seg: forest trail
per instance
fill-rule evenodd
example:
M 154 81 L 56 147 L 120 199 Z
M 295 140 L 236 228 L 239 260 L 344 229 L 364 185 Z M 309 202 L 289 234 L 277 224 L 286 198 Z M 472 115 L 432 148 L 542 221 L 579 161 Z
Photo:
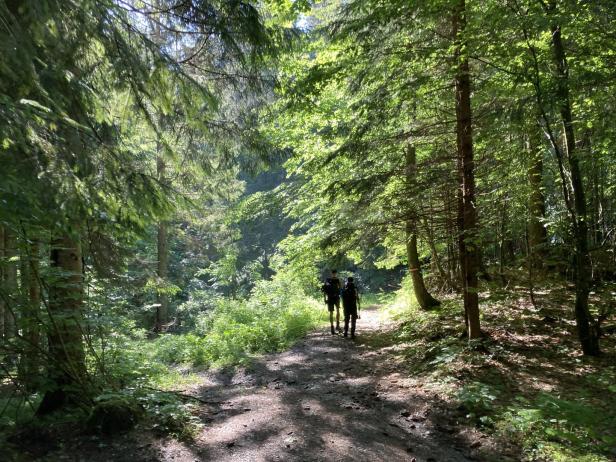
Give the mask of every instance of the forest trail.
M 378 337 L 388 330 L 389 324 L 374 306 L 362 311 L 358 326 L 358 337 L 355 341 L 330 334 L 328 326 L 310 334 L 288 351 L 259 358 L 248 369 L 207 373 L 204 382 L 187 391 L 209 403 L 203 405 L 201 417 L 205 422 L 205 428 L 191 444 L 168 440 L 149 449 L 156 460 L 173 461 L 343 461 L 467 461 L 471 450 L 452 435 L 453 429 L 445 424 L 431 396 L 413 387 L 412 380 L 398 373 L 396 364 L 386 349 L 378 346 Z

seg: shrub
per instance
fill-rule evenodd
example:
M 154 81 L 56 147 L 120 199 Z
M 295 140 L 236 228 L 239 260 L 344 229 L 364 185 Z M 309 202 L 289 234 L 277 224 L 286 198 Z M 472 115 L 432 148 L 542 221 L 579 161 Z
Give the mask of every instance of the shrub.
M 88 428 L 92 431 L 99 432 L 106 435 L 125 432 L 131 429 L 142 416 L 143 410 L 131 395 L 123 393 L 109 393 L 98 397 L 94 406 L 87 420 Z
M 213 309 L 195 316 L 195 332 L 179 335 L 169 334 L 161 336 L 152 343 L 153 358 L 167 364 L 190 363 L 194 365 L 221 365 L 245 363 L 252 354 L 280 351 L 299 338 L 303 336 L 326 318 L 326 311 L 315 302 L 307 297 L 288 279 L 276 278 L 271 281 L 259 281 L 253 290 L 252 295 L 249 300 L 218 299 Z
M 616 443 L 616 435 L 614 431 L 616 420 L 611 412 L 603 412 L 590 402 L 579 395 L 576 400 L 566 399 L 547 393 L 540 393 L 531 400 L 521 397 L 517 398 L 500 417 L 497 427 L 498 433 L 507 438 L 516 441 L 524 447 L 529 448 L 539 456 L 553 460 L 572 460 L 605 461 L 605 456 L 612 452 Z M 581 458 L 584 453 L 585 459 Z
M 192 440 L 204 426 L 198 416 L 198 407 L 193 404 L 181 402 L 178 397 L 170 393 L 151 392 L 140 396 L 139 399 L 147 413 L 150 421 L 152 430 L 160 434 L 169 434 L 183 440 Z

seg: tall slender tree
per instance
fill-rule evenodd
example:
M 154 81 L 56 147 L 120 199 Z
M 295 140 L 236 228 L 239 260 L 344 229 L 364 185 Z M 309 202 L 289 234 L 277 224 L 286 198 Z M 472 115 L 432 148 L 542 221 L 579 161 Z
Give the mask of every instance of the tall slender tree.
M 553 136 L 549 138 L 553 141 L 553 147 L 561 173 L 564 169 L 563 162 L 568 161 L 570 179 L 565 177 L 561 178 L 563 185 L 568 191 L 565 197 L 572 225 L 575 244 L 574 270 L 576 291 L 575 306 L 575 313 L 578 332 L 584 355 L 599 355 L 599 330 L 595 320 L 590 313 L 588 299 L 591 286 L 591 266 L 588 242 L 588 220 L 586 199 L 583 176 L 581 170 L 581 150 L 577 148 L 576 143 L 569 89 L 569 71 L 566 52 L 562 37 L 562 25 L 553 21 L 550 27 L 552 38 L 552 47 L 555 63 L 556 96 L 558 103 L 561 122 L 563 127 L 565 152 L 563 152 Z M 545 12 L 549 15 L 556 9 L 555 1 L 550 1 Z
M 41 310 L 41 285 L 42 281 L 40 269 L 39 242 L 31 237 L 25 236 L 21 248 L 21 268 L 20 272 L 22 293 L 22 310 L 20 322 L 21 335 L 25 344 L 19 361 L 19 375 L 28 390 L 35 391 L 39 381 L 39 370 L 42 363 L 40 356 L 42 348 L 40 336 Z
M 83 272 L 80 228 L 68 232 L 62 231 L 60 237 L 54 238 L 51 243 L 51 253 L 50 258 L 51 266 L 55 273 L 54 284 L 50 287 L 49 300 L 49 325 L 47 334 L 49 353 L 54 362 L 53 367 L 49 368 L 50 388 L 45 394 L 36 413 L 40 415 L 50 413 L 70 403 L 80 404 L 77 400 L 88 397 L 74 392 L 86 388 L 85 348 L 82 339 L 84 326 L 83 315 Z
M 163 219 L 158 222 L 157 229 L 157 275 L 159 279 L 159 284 L 163 287 L 157 291 L 157 303 L 155 325 L 155 331 L 160 332 L 168 321 L 169 303 L 169 297 L 166 290 L 167 280 L 169 269 L 168 228 L 168 222 Z M 157 171 L 158 181 L 165 184 L 165 160 L 159 155 L 156 160 L 157 164 Z
M 15 302 L 17 294 L 18 282 L 17 278 L 18 274 L 18 262 L 17 239 L 14 232 L 8 228 L 4 228 L 4 255 L 6 260 L 4 270 L 5 305 L 4 322 L 4 335 L 5 339 L 9 339 L 15 337 L 17 326 L 15 317 L 17 304 Z
M 454 59 L 457 66 L 455 81 L 457 156 L 458 174 L 460 185 L 458 205 L 459 227 L 459 251 L 460 265 L 462 269 L 462 282 L 464 306 L 468 337 L 475 338 L 481 336 L 478 297 L 478 281 L 479 259 L 477 232 L 477 216 L 476 209 L 473 144 L 472 133 L 471 79 L 465 33 L 467 14 L 465 0 L 460 0 L 454 11 L 452 18 L 452 28 L 454 40 Z
M 409 206 L 409 215 L 406 221 L 405 228 L 405 234 L 408 264 L 413 286 L 415 297 L 420 307 L 425 310 L 440 305 L 440 302 L 431 295 L 426 288 L 422 273 L 417 246 L 418 223 L 417 212 L 413 206 Z M 406 150 L 406 180 L 408 191 L 414 194 L 416 187 L 416 148 L 410 143 Z M 409 203 L 413 203 L 412 199 Z

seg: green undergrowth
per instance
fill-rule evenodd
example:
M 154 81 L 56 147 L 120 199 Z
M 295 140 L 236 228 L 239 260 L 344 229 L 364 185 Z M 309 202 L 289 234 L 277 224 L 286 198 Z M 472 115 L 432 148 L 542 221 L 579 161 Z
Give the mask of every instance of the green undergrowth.
M 113 331 L 106 333 L 104 343 L 93 342 L 88 358 L 92 386 L 86 405 L 42 419 L 34 415 L 41 395 L 5 394 L 0 395 L 0 446 L 5 445 L 12 456 L 22 450 L 20 441 L 9 445 L 10 435 L 21 435 L 25 429 L 30 433 L 59 431 L 62 435 L 82 431 L 101 435 L 125 431 L 136 425 L 156 433 L 172 435 L 181 439 L 191 439 L 201 428 L 198 401 L 178 392 L 199 381 L 200 371 L 208 368 L 229 367 L 246 364 L 256 355 L 283 350 L 326 320 L 328 311 L 320 304 L 296 289 L 292 281 L 281 277 L 258 283 L 248 300 L 217 299 L 194 316 L 194 325 L 188 332 L 163 334 L 154 339 L 148 339 L 144 330 L 136 328 L 134 322 L 120 318 L 114 318 Z
M 497 439 L 507 447 L 515 447 L 523 459 L 529 461 L 569 461 L 602 462 L 616 459 L 616 340 L 608 335 L 602 341 L 604 355 L 599 358 L 584 358 L 580 354 L 572 327 L 571 302 L 562 288 L 538 290 L 536 308 L 527 302 L 524 293 L 515 289 L 506 292 L 497 290 L 481 294 L 482 326 L 486 337 L 470 342 L 463 337 L 463 307 L 456 298 L 444 298 L 439 309 L 422 312 L 408 296 L 411 292 L 408 282 L 388 307 L 391 316 L 400 322 L 399 326 L 390 336 L 410 374 L 422 382 L 423 386 L 444 396 L 460 414 L 461 423 L 474 426 Z
M 316 301 L 297 291 L 291 282 L 279 278 L 272 281 L 262 281 L 257 285 L 249 299 L 218 299 L 215 304 L 195 316 L 193 328 L 189 332 L 163 334 L 151 340 L 132 334 L 116 335 L 114 341 L 108 345 L 107 359 L 109 374 L 115 382 L 138 384 L 143 381 L 161 388 L 178 388 L 195 380 L 198 369 L 242 365 L 248 363 L 255 355 L 283 350 L 320 324 L 326 321 L 326 310 Z
M 166 364 L 180 364 L 185 363 L 197 366 L 219 366 L 244 364 L 255 354 L 280 351 L 315 327 L 321 320 L 318 312 L 310 302 L 288 306 L 280 306 L 264 305 L 241 301 L 223 301 L 213 310 L 198 320 L 198 326 L 195 332 L 178 335 L 170 334 L 162 336 L 149 344 L 154 359 Z
M 192 417 L 192 404 L 171 393 L 199 381 L 199 370 L 211 368 L 230 367 L 247 364 L 256 355 L 283 350 L 326 320 L 326 310 L 314 300 L 297 291 L 293 283 L 285 278 L 276 278 L 272 281 L 259 282 L 248 300 L 219 298 L 194 316 L 193 326 L 188 332 L 163 334 L 154 339 L 147 339 L 144 333 L 138 334 L 132 326 L 127 326 L 124 333 L 118 332 L 107 342 L 105 355 L 106 371 L 105 381 L 111 385 L 111 390 L 100 395 L 104 400 L 131 400 L 144 410 L 152 430 L 170 433 L 182 437 L 189 437 L 198 429 L 197 420 Z
M 265 284 L 258 286 L 249 300 L 222 300 L 217 303 L 216 307 L 197 318 L 194 331 L 186 334 L 166 334 L 149 343 L 152 359 L 165 364 L 189 364 L 195 366 L 222 366 L 244 364 L 255 354 L 281 351 L 325 320 L 325 310 L 314 301 L 304 296 L 292 295 L 293 288 L 283 284 Z
M 197 402 L 191 399 L 186 395 L 179 395 L 172 392 L 167 392 L 146 387 L 140 388 L 129 388 L 119 391 L 105 393 L 98 396 L 94 406 L 86 420 L 87 429 L 92 433 L 108 435 L 128 430 L 137 423 L 141 426 L 159 435 L 170 435 L 182 440 L 192 440 L 203 426 L 199 416 L 200 410 Z
M 292 282 L 279 277 L 271 281 L 259 282 L 248 300 L 218 299 L 213 307 L 195 316 L 194 328 L 190 332 L 164 334 L 153 340 L 139 339 L 127 343 L 124 349 L 114 349 L 118 356 L 114 364 L 133 376 L 128 381 L 134 384 L 132 394 L 149 416 L 151 430 L 187 439 L 191 438 L 200 428 L 200 421 L 195 415 L 195 403 L 182 400 L 172 393 L 165 394 L 165 390 L 178 390 L 199 380 L 198 369 L 245 365 L 256 355 L 284 350 L 326 320 L 326 310 L 314 300 L 297 291 Z
M 392 303 L 395 297 L 395 293 L 391 292 L 377 292 L 375 293 L 367 293 L 361 295 L 361 306 L 366 307 L 376 305 L 388 305 Z

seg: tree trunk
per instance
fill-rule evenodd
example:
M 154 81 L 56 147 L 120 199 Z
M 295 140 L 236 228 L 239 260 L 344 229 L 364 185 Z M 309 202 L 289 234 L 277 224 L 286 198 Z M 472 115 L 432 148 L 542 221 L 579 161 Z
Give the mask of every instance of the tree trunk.
M 5 255 L 4 248 L 4 233 L 5 228 L 0 225 L 0 285 L 3 289 L 4 283 L 4 270 L 5 264 L 4 259 Z M 0 296 L 0 339 L 4 339 L 4 331 L 6 312 L 6 304 L 4 296 Z
M 411 220 L 408 220 L 406 224 L 406 245 L 408 260 L 409 270 L 413 284 L 413 286 L 415 297 L 421 309 L 426 310 L 439 305 L 441 303 L 437 300 L 427 291 L 422 274 L 417 249 L 417 237 L 414 224 Z
M 505 244 L 507 233 L 507 224 L 508 220 L 507 211 L 507 205 L 506 200 L 503 199 L 501 205 L 501 213 L 499 231 L 499 242 L 498 246 L 499 250 L 498 254 L 499 258 L 499 274 L 503 285 L 507 285 L 508 281 L 504 273 L 504 269 L 506 265 L 506 259 Z
M 49 355 L 52 361 L 48 368 L 48 375 L 51 387 L 45 394 L 37 411 L 39 415 L 50 413 L 61 408 L 67 404 L 78 402 L 78 398 L 83 399 L 82 393 L 86 374 L 84 347 L 82 337 L 83 272 L 81 247 L 79 236 L 66 234 L 53 240 L 51 244 L 51 267 L 54 271 L 54 280 L 49 289 L 49 316 L 48 339 Z
M 424 225 L 426 229 L 426 233 L 427 241 L 432 256 L 432 260 L 437 271 L 439 276 L 446 285 L 447 289 L 451 291 L 455 290 L 455 286 L 448 273 L 443 266 L 440 255 L 438 253 L 435 242 L 432 228 L 427 222 L 427 220 L 424 220 Z
M 415 297 L 421 309 L 426 310 L 436 306 L 440 305 L 440 302 L 430 295 L 426 288 L 421 270 L 417 248 L 417 216 L 412 204 L 409 208 L 409 216 L 406 222 L 406 245 L 409 269 L 413 285 Z M 414 146 L 408 145 L 406 152 L 406 181 L 409 194 L 415 193 L 416 179 L 416 150 Z
M 446 185 L 444 192 L 444 205 L 446 224 L 445 222 L 447 237 L 447 271 L 452 285 L 452 289 L 458 292 L 460 289 L 461 285 L 455 281 L 461 282 L 461 277 L 459 274 L 458 267 L 459 259 L 456 253 L 456 237 L 458 233 L 456 228 L 456 224 L 454 216 L 454 209 L 452 203 L 450 186 Z M 457 187 L 455 191 L 457 192 Z
M 583 135 L 582 148 L 589 154 L 588 179 L 590 195 L 589 200 L 590 211 L 587 213 L 590 216 L 589 243 L 590 248 L 601 246 L 602 239 L 601 224 L 601 212 L 602 204 L 600 190 L 601 185 L 605 181 L 601 177 L 602 164 L 601 166 L 600 156 L 593 154 L 592 141 L 590 130 L 585 130 Z
M 4 319 L 4 337 L 7 339 L 15 337 L 16 331 L 16 319 L 15 321 L 17 303 L 15 303 L 17 292 L 17 261 L 15 260 L 17 256 L 16 241 L 14 233 L 9 229 L 4 227 L 4 253 L 6 260 L 4 275 L 5 306 Z
M 540 270 L 543 268 L 543 260 L 546 254 L 547 246 L 547 234 L 543 223 L 545 219 L 545 200 L 543 192 L 543 162 L 541 150 L 535 133 L 539 127 L 533 126 L 527 136 L 525 141 L 527 154 L 529 158 L 528 177 L 530 188 L 530 194 L 528 208 L 529 212 L 528 237 L 529 253 L 533 269 Z
M 570 104 L 567 60 L 562 40 L 560 26 L 555 25 L 551 27 L 552 35 L 552 47 L 556 64 L 557 94 L 561 119 L 564 130 L 567 161 L 569 165 L 570 183 L 573 204 L 569 204 L 568 208 L 573 227 L 575 245 L 574 256 L 574 272 L 576 297 L 575 302 L 575 314 L 578 333 L 584 355 L 596 356 L 600 353 L 599 344 L 599 329 L 590 312 L 588 301 L 591 283 L 590 277 L 591 271 L 591 262 L 588 247 L 588 239 L 587 210 L 582 175 L 579 164 L 579 152 L 576 148 L 575 135 L 573 127 L 573 118 Z M 563 156 L 558 156 L 561 163 Z
M 477 222 L 475 204 L 475 192 L 473 146 L 472 135 L 471 88 L 469 64 L 464 44 L 462 43 L 466 21 L 465 0 L 460 0 L 453 16 L 453 28 L 455 44 L 454 58 L 457 68 L 455 80 L 456 108 L 456 121 L 458 172 L 460 181 L 459 210 L 460 237 L 459 241 L 463 288 L 464 306 L 467 324 L 467 334 L 470 339 L 481 336 L 478 299 L 478 263 Z
M 23 332 L 23 338 L 26 344 L 20 361 L 19 372 L 22 381 L 30 391 L 36 389 L 36 383 L 39 376 L 40 360 L 40 308 L 41 298 L 39 248 L 36 242 L 30 243 L 26 242 L 23 247 L 23 261 L 21 273 L 24 310 L 20 325 Z
M 160 284 L 165 285 L 168 277 L 168 254 L 167 231 L 167 222 L 161 221 L 158 226 L 157 241 L 158 262 L 157 267 L 157 273 Z M 157 300 L 158 304 L 156 314 L 156 331 L 160 332 L 163 328 L 164 324 L 166 324 L 168 319 L 168 307 L 169 303 L 168 296 L 166 292 L 166 287 L 162 287 L 162 290 L 159 290 L 157 294 Z
M 168 250 L 168 236 L 167 223 L 161 220 L 158 225 L 157 236 L 157 253 L 158 257 L 157 270 L 157 275 L 159 279 L 159 284 L 163 284 L 162 291 L 159 289 L 157 293 L 157 303 L 155 325 L 155 331 L 159 332 L 163 330 L 165 325 L 168 321 L 168 314 L 169 298 L 166 292 L 166 285 L 168 274 L 168 263 L 169 259 Z M 159 181 L 164 181 L 165 167 L 164 161 L 160 155 L 157 159 L 157 172 Z

